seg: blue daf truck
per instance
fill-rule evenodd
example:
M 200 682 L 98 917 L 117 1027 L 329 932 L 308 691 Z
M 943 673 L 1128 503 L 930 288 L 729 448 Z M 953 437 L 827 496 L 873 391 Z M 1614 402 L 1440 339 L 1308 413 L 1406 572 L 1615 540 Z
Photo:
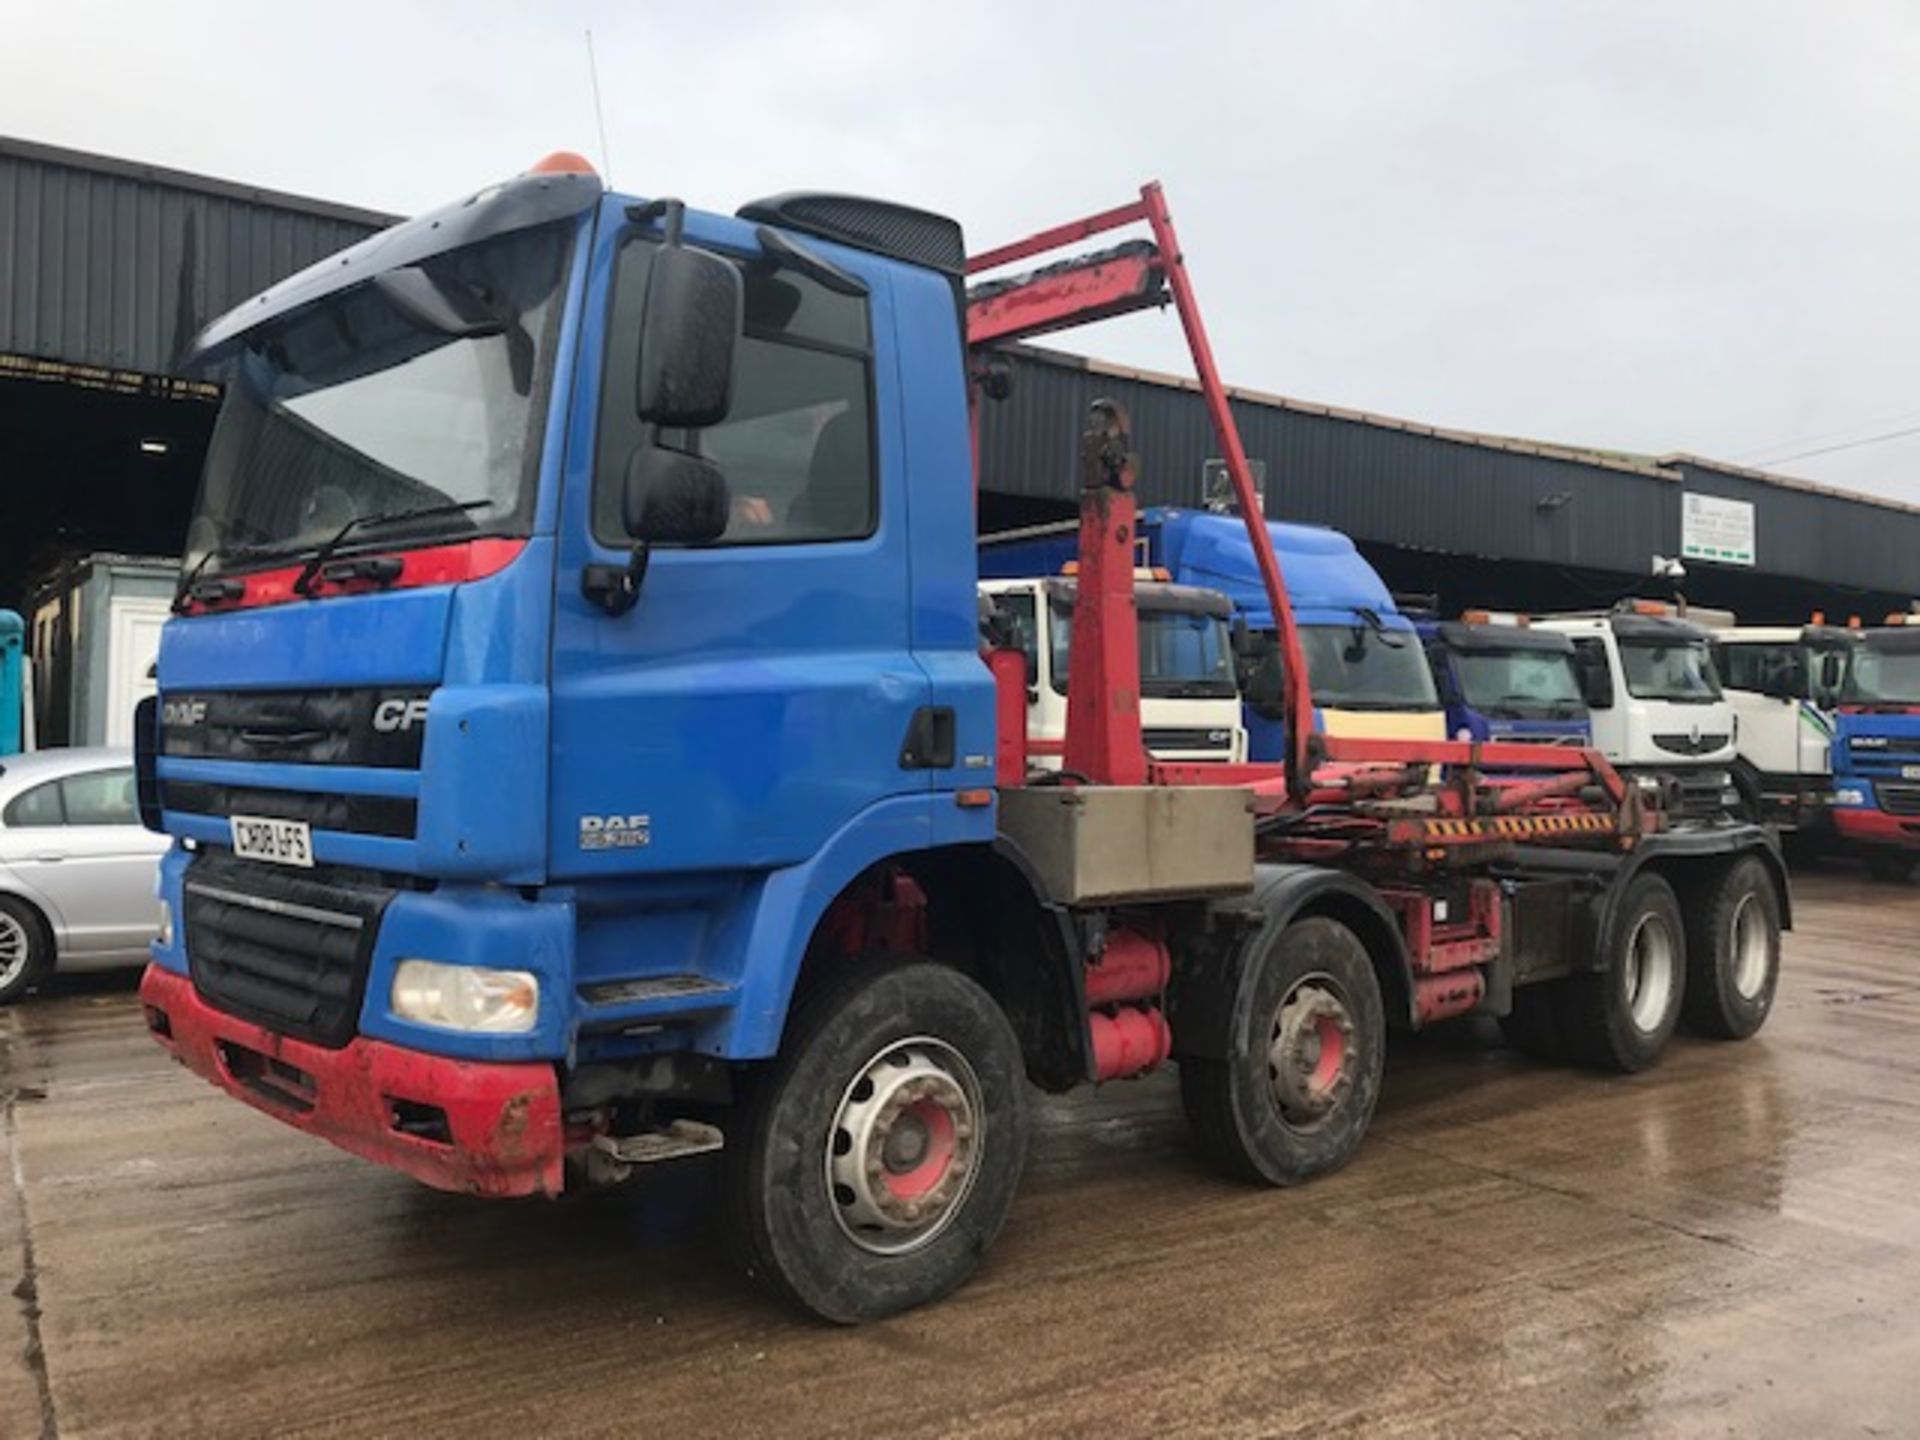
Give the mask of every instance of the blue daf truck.
M 1297 615 L 1315 703 L 1315 726 L 1322 733 L 1366 738 L 1441 739 L 1445 733 L 1444 716 L 1413 625 L 1399 610 L 1385 583 L 1346 535 L 1323 527 L 1269 521 L 1267 527 Z M 1218 591 L 1228 596 L 1246 640 L 1242 669 L 1249 759 L 1278 760 L 1284 753 L 1273 617 L 1244 523 L 1234 515 L 1157 506 L 1141 512 L 1138 533 L 1143 564 L 1164 569 L 1174 582 Z M 982 575 L 1004 577 L 1057 574 L 1076 555 L 1073 525 L 1044 527 L 982 538 Z
M 826 1319 L 854 1323 L 945 1295 L 977 1267 L 1006 1218 L 1027 1150 L 1029 1085 L 1057 1092 L 1175 1062 L 1196 1146 L 1227 1174 L 1291 1185 L 1344 1164 L 1364 1137 L 1379 1091 L 1386 1031 L 1484 1013 L 1526 1048 L 1626 1071 L 1654 1065 L 1678 1023 L 1739 1039 L 1769 1012 L 1789 895 L 1771 840 L 1754 827 L 1673 828 L 1596 755 L 1507 745 L 1507 762 L 1555 771 L 1540 783 L 1433 784 L 1464 746 L 1316 736 L 1294 665 L 1288 766 L 1158 763 L 1141 743 L 1130 436 L 1118 406 L 1095 405 L 1081 444 L 1082 540 L 1063 773 L 1030 774 L 1023 655 L 980 631 L 968 371 L 986 334 L 1175 303 L 1243 505 L 1254 491 L 1159 186 L 1122 209 L 971 259 L 952 220 L 878 201 L 788 193 L 721 215 L 607 192 L 583 160 L 564 154 L 300 272 L 206 328 L 196 354 L 225 385 L 157 680 L 135 726 L 142 818 L 175 838 L 160 871 L 161 932 L 140 991 L 153 1038 L 198 1075 L 280 1121 L 440 1188 L 481 1196 L 548 1195 L 712 1151 L 743 1270 Z M 962 277 L 1073 237 L 1140 222 L 1154 241 L 979 295 Z M 1285 589 L 1261 530 L 1250 530 L 1280 646 L 1299 654 Z
M 1837 833 L 1865 854 L 1870 868 L 1883 879 L 1909 879 L 1920 860 L 1920 625 L 1901 615 L 1889 615 L 1887 626 L 1841 632 L 1849 643 L 1822 659 L 1823 681 L 1838 697 L 1831 754 L 1834 804 L 1832 818 Z
M 1448 733 L 1458 741 L 1523 741 L 1581 746 L 1591 744 L 1591 725 L 1575 668 L 1573 644 L 1565 635 L 1531 628 L 1525 617 L 1470 610 L 1454 621 L 1420 619 L 1416 622 L 1446 714 Z

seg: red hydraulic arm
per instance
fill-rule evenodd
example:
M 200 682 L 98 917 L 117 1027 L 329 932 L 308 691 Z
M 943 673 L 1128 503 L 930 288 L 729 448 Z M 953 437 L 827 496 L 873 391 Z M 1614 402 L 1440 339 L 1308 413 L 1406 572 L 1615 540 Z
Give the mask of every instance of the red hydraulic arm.
M 1060 263 L 1012 280 L 978 287 L 968 295 L 968 343 L 972 347 L 1027 338 L 1166 303 L 1170 295 L 1189 344 L 1210 422 L 1220 445 L 1271 608 L 1284 669 L 1287 745 L 1286 787 L 1295 802 L 1304 802 L 1312 786 L 1313 709 L 1306 667 L 1291 606 L 1244 451 L 1161 188 L 1155 181 L 1143 186 L 1138 200 L 971 257 L 966 271 L 975 274 L 1060 249 L 1123 226 L 1146 222 L 1153 246 L 1131 246 Z M 1075 610 L 1066 767 L 1097 783 L 1138 784 L 1146 777 L 1138 723 L 1138 658 L 1131 578 L 1134 513 L 1131 456 L 1122 463 L 1108 457 L 1108 481 L 1095 485 L 1087 456 L 1083 456 L 1080 586 Z M 1110 407 L 1105 418 L 1106 439 L 1089 438 L 1091 448 L 1124 447 L 1124 417 Z M 1083 623 L 1092 636 L 1088 649 L 1081 649 Z M 1131 709 L 1131 738 L 1121 714 Z M 1090 726 L 1093 732 L 1076 740 L 1076 729 Z M 1075 706 L 1082 688 L 1090 697 Z

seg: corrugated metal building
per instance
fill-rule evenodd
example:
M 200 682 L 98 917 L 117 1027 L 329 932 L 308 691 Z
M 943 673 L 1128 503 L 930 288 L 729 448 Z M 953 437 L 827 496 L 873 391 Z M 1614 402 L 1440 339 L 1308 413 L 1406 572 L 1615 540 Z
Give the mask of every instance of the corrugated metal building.
M 218 392 L 176 374 L 184 346 L 201 325 L 262 288 L 389 223 L 381 214 L 96 155 L 0 137 L 0 486 L 0 606 L 20 607 L 36 583 L 79 555 L 94 551 L 179 552 Z
M 0 356 L 29 357 L 155 376 L 172 375 L 186 343 L 204 323 L 277 280 L 390 224 L 395 217 L 170 170 L 0 137 Z
M 1636 587 L 1653 595 L 1652 557 L 1683 555 L 1682 507 L 1688 491 L 1751 503 L 1757 552 L 1751 568 L 1689 559 L 1685 593 L 1705 604 L 1724 604 L 1754 618 L 1799 619 L 1809 607 L 1878 614 L 1920 592 L 1920 507 L 1854 495 L 1687 456 L 1639 457 L 1592 452 L 1429 426 L 1236 388 L 1232 404 L 1249 456 L 1265 463 L 1269 516 L 1332 526 L 1352 535 L 1401 588 L 1440 591 L 1444 602 L 1549 607 L 1594 604 Z M 1007 524 L 1027 523 L 1073 502 L 1077 441 L 1091 400 L 1106 397 L 1127 406 L 1141 463 L 1139 487 L 1145 503 L 1198 504 L 1204 463 L 1219 453 L 1193 382 L 1030 347 L 1010 349 L 1012 394 L 982 410 L 982 495 L 1009 497 L 995 509 Z
M 178 549 L 212 418 L 213 390 L 174 375 L 183 345 L 202 323 L 274 281 L 390 222 L 391 216 L 105 157 L 0 138 L 0 447 L 0 605 L 20 603 L 33 578 L 86 549 L 162 552 Z M 1601 603 L 1648 581 L 1653 556 L 1683 553 L 1682 501 L 1689 492 L 1751 504 L 1756 555 L 1752 568 L 1689 559 L 1688 595 L 1759 619 L 1905 604 L 1920 582 L 1920 511 L 1689 457 L 1614 456 L 1439 428 L 1240 390 L 1234 402 L 1250 453 L 1267 464 L 1270 513 L 1334 526 L 1354 535 L 1397 588 L 1440 592 L 1443 601 L 1547 608 Z M 1012 351 L 1013 396 L 983 411 L 982 516 L 986 528 L 1072 513 L 1076 445 L 1089 401 L 1103 395 L 1130 406 L 1148 501 L 1196 504 L 1203 461 L 1217 453 L 1191 382 L 1033 349 Z

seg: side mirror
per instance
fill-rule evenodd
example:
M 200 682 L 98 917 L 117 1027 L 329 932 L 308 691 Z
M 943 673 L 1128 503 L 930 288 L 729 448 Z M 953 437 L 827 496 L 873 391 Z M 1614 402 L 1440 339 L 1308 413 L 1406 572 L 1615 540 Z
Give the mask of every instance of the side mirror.
M 643 544 L 706 544 L 719 539 L 727 530 L 731 508 L 729 487 L 720 469 L 705 457 L 656 445 L 643 446 L 635 452 L 628 465 L 623 496 L 623 522 L 629 534 Z
M 655 254 L 650 270 L 640 336 L 636 391 L 637 414 L 641 420 L 669 429 L 696 429 L 723 421 L 730 407 L 733 361 L 743 324 L 744 288 L 740 272 L 733 264 L 707 252 L 668 244 Z

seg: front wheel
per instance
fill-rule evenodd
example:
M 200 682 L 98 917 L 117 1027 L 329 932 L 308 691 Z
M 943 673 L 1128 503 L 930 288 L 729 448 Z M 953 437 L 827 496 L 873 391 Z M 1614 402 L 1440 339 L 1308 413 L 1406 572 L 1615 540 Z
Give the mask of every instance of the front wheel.
M 1768 1017 L 1777 985 L 1781 940 L 1779 900 L 1770 874 L 1762 861 L 1750 856 L 1737 860 L 1687 919 L 1687 979 L 1683 1009 L 1689 1027 L 1699 1033 L 1725 1039 L 1743 1039 L 1755 1033 Z
M 995 1001 L 967 976 L 926 960 L 865 962 L 812 995 L 793 1017 L 782 1053 L 754 1083 L 727 1140 L 727 1200 L 749 1273 L 754 1279 L 829 1321 L 851 1324 L 883 1317 L 944 1296 L 968 1279 L 1006 1220 L 1026 1154 L 1028 1122 L 1022 1059 L 1017 1040 Z
M 1383 1068 L 1386 1023 L 1378 983 L 1369 955 L 1352 931 L 1328 917 L 1314 917 L 1285 926 L 1277 935 L 1259 935 L 1237 978 L 1232 1035 L 1225 1037 L 1225 1058 L 1185 1058 L 1180 1065 L 1182 1099 L 1196 1145 L 1216 1167 L 1233 1178 L 1275 1185 L 1292 1185 L 1345 1164 L 1360 1147 L 1377 1103 Z

